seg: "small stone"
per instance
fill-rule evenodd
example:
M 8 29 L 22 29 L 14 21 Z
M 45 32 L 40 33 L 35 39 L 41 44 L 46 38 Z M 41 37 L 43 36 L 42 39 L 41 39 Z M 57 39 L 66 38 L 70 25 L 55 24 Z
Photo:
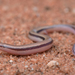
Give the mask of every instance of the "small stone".
M 31 61 L 35 63 L 36 61 L 37 63 L 37 59 L 31 59 Z
M 67 13 L 71 10 L 69 8 L 65 8 L 64 11 L 66 13 Z
M 38 11 L 38 8 L 37 7 L 33 7 L 34 12 L 35 11 Z
M 28 65 L 26 65 L 25 68 L 28 68 Z
M 32 67 L 31 70 L 34 70 Z
M 75 15 L 75 9 L 74 9 L 72 11 Z
M 16 67 L 16 64 L 12 64 L 13 67 Z
M 44 53 L 43 57 L 47 56 L 45 55 Z
M 53 60 L 51 61 L 46 65 L 49 67 L 54 67 L 54 68 L 60 64 L 56 61 Z
M 3 11 L 7 11 L 9 9 L 8 6 L 3 6 Z
M 8 61 L 11 63 L 14 61 L 12 60 Z

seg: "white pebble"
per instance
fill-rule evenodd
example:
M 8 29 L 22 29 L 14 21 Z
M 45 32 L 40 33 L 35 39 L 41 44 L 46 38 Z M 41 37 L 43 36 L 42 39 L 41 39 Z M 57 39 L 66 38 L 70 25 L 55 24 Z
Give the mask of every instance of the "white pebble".
M 31 70 L 34 70 L 32 67 Z
M 59 65 L 60 64 L 56 61 L 53 60 L 51 61 L 47 64 L 47 67 L 55 67 Z
M 11 63 L 14 61 L 12 60 L 8 61 Z
M 26 65 L 25 68 L 28 68 L 28 65 Z
M 75 15 L 75 9 L 74 9 L 72 11 Z
M 3 9 L 5 11 L 7 11 L 9 9 L 8 6 L 4 6 Z
M 33 7 L 34 12 L 35 11 L 38 11 L 38 8 L 37 7 Z
M 69 8 L 65 8 L 64 11 L 66 13 L 68 13 L 70 11 Z

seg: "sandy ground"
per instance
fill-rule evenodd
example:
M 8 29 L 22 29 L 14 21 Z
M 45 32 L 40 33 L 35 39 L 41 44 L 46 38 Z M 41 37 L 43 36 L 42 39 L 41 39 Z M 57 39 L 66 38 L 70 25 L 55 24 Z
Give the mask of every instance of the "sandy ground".
M 0 41 L 1 43 L 5 43 L 13 45 L 24 45 L 28 44 L 33 43 L 27 36 L 30 30 L 37 27 L 41 26 L 61 24 L 70 24 L 75 25 L 75 0 L 0 0 Z M 72 47 L 75 42 L 75 35 L 74 35 L 70 33 L 62 33 L 54 32 L 52 33 L 48 33 L 51 38 L 53 38 L 54 42 L 52 48 L 45 52 L 41 53 L 39 53 L 27 56 L 17 56 L 9 54 L 0 50 L 0 75 L 75 75 L 75 57 L 72 53 Z

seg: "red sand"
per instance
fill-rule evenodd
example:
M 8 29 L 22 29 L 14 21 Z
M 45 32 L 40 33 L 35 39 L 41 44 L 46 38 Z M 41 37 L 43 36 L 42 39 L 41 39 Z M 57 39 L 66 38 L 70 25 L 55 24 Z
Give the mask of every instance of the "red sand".
M 34 28 L 36 27 L 49 25 L 60 24 L 70 24 L 75 25 L 75 0 L 0 0 L 0 41 L 1 43 L 5 43 L 15 45 L 23 45 L 33 43 L 27 36 L 29 31 Z M 17 56 L 11 55 L 5 52 L 1 51 L 0 52 L 0 75 L 75 75 L 75 57 L 72 53 L 72 47 L 75 42 L 75 35 L 74 35 L 70 33 L 64 33 L 52 32 L 54 33 L 49 33 L 50 37 L 52 37 L 54 41 L 54 43 L 51 49 L 45 52 L 39 54 L 39 53 L 28 56 Z

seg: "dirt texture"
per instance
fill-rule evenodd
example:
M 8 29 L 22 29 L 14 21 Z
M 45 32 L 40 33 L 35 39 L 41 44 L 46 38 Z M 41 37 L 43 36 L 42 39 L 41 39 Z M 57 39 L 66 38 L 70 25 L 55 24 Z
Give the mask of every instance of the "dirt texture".
M 64 24 L 75 25 L 75 0 L 0 0 L 0 41 L 1 43 L 5 43 L 13 45 L 24 45 L 32 43 L 34 43 L 34 42 L 30 40 L 27 36 L 30 30 L 34 28 L 44 26 L 51 25 Z M 54 40 L 52 48 L 47 51 L 40 53 L 30 55 L 26 56 L 20 56 L 12 55 L 3 51 L 0 50 L 0 75 L 75 75 L 75 57 L 72 52 L 72 47 L 75 42 L 75 35 L 74 35 L 70 33 L 62 33 L 54 32 L 52 33 L 48 33 L 49 36 Z

